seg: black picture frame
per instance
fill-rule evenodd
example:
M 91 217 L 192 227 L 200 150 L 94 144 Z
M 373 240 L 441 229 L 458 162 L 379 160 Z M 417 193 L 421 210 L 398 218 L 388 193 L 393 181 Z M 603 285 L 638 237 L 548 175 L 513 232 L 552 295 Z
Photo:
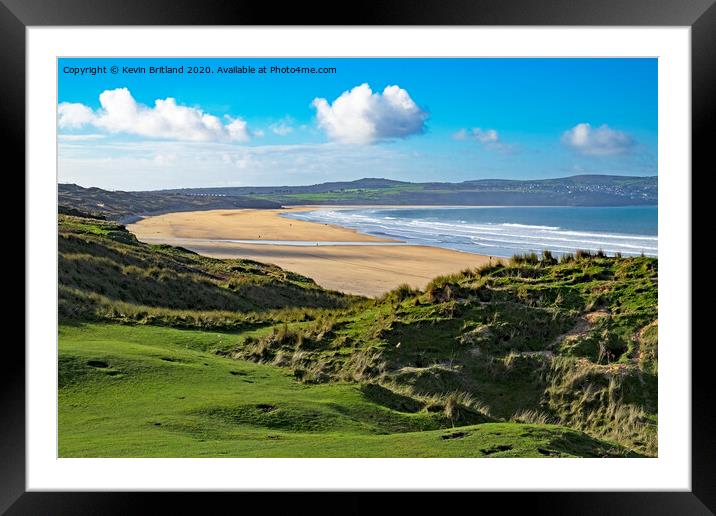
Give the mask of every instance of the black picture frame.
M 2 68 L 0 75 L 0 121 L 7 146 L 4 159 L 25 166 L 25 31 L 28 26 L 179 25 L 401 25 L 684 26 L 691 27 L 692 53 L 692 171 L 683 171 L 686 181 L 696 168 L 705 173 L 712 154 L 716 101 L 711 93 L 716 90 L 716 7 L 713 0 L 477 0 L 441 1 L 395 0 L 353 7 L 350 18 L 340 16 L 336 5 L 323 2 L 274 4 L 257 2 L 218 0 L 126 0 L 113 2 L 94 0 L 0 0 L 0 49 Z M 556 514 L 713 514 L 716 509 L 716 418 L 713 411 L 712 361 L 708 360 L 711 346 L 692 346 L 692 490 L 688 492 L 550 493 L 475 493 L 485 509 L 491 500 L 513 511 Z M 4 370 L 0 377 L 2 412 L 0 419 L 0 511 L 9 514 L 124 514 L 149 511 L 149 502 L 159 502 L 163 512 L 189 513 L 195 500 L 190 494 L 25 492 L 25 352 L 15 341 L 7 340 L 4 351 Z M 341 504 L 342 512 L 366 513 L 379 507 L 378 495 L 351 493 Z M 293 510 L 300 506 L 312 512 L 336 512 L 335 504 L 323 495 L 305 493 L 291 503 Z M 279 508 L 272 494 L 270 503 L 259 494 L 222 494 L 219 498 L 235 507 L 239 496 L 243 507 Z M 424 507 L 423 495 L 414 494 L 402 501 L 404 512 Z M 197 494 L 200 504 L 209 494 Z

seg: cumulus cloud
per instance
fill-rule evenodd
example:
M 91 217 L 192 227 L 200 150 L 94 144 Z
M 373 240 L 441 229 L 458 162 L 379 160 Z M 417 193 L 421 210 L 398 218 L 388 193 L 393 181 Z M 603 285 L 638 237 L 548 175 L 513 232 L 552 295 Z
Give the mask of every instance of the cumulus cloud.
M 364 83 L 344 92 L 330 104 L 325 98 L 315 98 L 311 104 L 315 108 L 319 127 L 323 129 L 331 140 L 343 143 L 366 144 L 386 139 L 405 137 L 423 132 L 427 113 L 418 107 L 406 90 L 396 85 L 387 86 L 382 93 L 374 93 L 368 84 Z
M 58 123 L 60 128 L 79 128 L 88 124 L 91 124 L 96 118 L 93 110 L 81 103 L 72 103 L 62 102 L 58 108 Z
M 622 154 L 626 153 L 632 149 L 635 143 L 631 136 L 623 132 L 612 129 L 605 124 L 594 129 L 589 123 L 580 123 L 563 133 L 562 138 L 562 143 L 573 150 L 581 154 L 595 156 L 606 156 Z
M 236 118 L 237 119 L 233 119 L 227 116 L 226 118 L 229 123 L 225 126 L 229 136 L 229 140 L 233 141 L 244 142 L 249 140 L 249 133 L 247 124 L 244 120 Z
M 58 107 L 58 126 L 62 129 L 75 129 L 89 126 L 105 130 L 111 133 L 123 133 L 155 138 L 195 141 L 217 141 L 244 142 L 249 140 L 250 133 L 246 122 L 242 119 L 225 116 L 223 120 L 196 107 L 177 105 L 175 98 L 157 99 L 152 107 L 138 103 L 127 88 L 119 88 L 112 90 L 106 90 L 99 95 L 100 109 L 94 110 L 81 103 L 60 103 Z

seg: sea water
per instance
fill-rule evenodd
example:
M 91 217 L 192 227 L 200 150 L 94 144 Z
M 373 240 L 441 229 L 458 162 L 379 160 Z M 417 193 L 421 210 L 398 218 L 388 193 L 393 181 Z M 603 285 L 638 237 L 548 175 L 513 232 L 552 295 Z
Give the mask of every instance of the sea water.
M 439 207 L 379 208 L 341 208 L 327 207 L 305 212 L 294 212 L 283 215 L 293 219 L 333 224 L 353 229 L 366 234 L 399 240 L 410 244 L 433 246 L 492 256 L 509 257 L 517 253 L 551 251 L 557 256 L 578 249 L 625 255 L 657 256 L 658 210 L 656 206 L 629 206 L 625 207 Z

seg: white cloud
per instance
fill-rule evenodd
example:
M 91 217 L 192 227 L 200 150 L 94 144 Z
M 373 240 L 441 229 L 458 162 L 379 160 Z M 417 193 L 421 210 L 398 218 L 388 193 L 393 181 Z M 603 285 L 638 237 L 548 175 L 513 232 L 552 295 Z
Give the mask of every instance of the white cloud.
M 453 139 L 461 141 L 466 140 L 468 137 L 468 132 L 466 129 L 462 128 L 456 132 L 452 135 Z
M 496 143 L 500 140 L 498 133 L 495 129 L 484 129 L 477 127 L 478 128 L 467 129 L 461 128 L 460 130 L 453 134 L 453 138 L 457 140 L 464 140 L 471 138 L 483 144 Z
M 64 102 L 58 105 L 58 124 L 60 128 L 79 128 L 85 125 L 93 123 L 96 118 L 92 109 L 80 103 L 68 103 Z
M 226 125 L 226 129 L 229 135 L 229 140 L 233 141 L 242 142 L 248 141 L 250 139 L 249 134 L 247 123 L 243 120 L 238 118 L 234 119 L 227 117 L 230 122 Z
M 428 159 L 416 163 L 415 158 L 395 146 L 353 146 L 334 143 L 278 145 L 235 145 L 228 142 L 201 142 L 116 140 L 109 138 L 104 140 L 89 142 L 59 142 L 58 171 L 60 183 L 72 182 L 86 186 L 125 190 L 217 186 L 235 184 L 258 185 L 310 184 L 328 181 L 347 180 L 365 176 L 367 170 L 380 170 L 384 176 L 403 179 L 415 176 L 417 168 L 428 166 Z
M 480 128 L 472 128 L 472 135 L 474 139 L 483 144 L 496 143 L 499 141 L 499 137 L 497 131 L 493 129 L 488 129 L 484 130 Z
M 343 143 L 366 144 L 385 139 L 405 137 L 423 132 L 427 113 L 420 109 L 410 96 L 407 91 L 395 85 L 387 86 L 382 93 L 374 93 L 368 84 L 364 83 L 344 92 L 330 104 L 325 98 L 315 98 L 311 105 L 316 109 L 318 124 L 326 133 L 331 140 Z
M 221 155 L 221 160 L 223 164 L 228 165 L 235 167 L 239 169 L 246 169 L 251 165 L 252 159 L 251 155 L 246 153 L 239 155 L 235 153 L 227 152 L 223 152 Z
M 277 122 L 270 125 L 269 128 L 273 133 L 280 136 L 284 136 L 289 134 L 294 131 L 293 123 L 293 119 L 287 116 Z
M 605 156 L 623 154 L 631 150 L 635 143 L 631 136 L 623 132 L 609 128 L 606 124 L 594 129 L 589 123 L 580 123 L 562 134 L 562 143 L 581 154 L 595 156 Z
M 123 133 L 156 138 L 193 141 L 214 141 L 245 142 L 251 138 L 246 122 L 242 119 L 225 116 L 225 124 L 216 116 L 204 112 L 201 108 L 178 105 L 174 98 L 156 99 L 153 108 L 136 102 L 126 87 L 112 90 L 106 90 L 99 95 L 101 108 L 94 110 L 81 103 L 60 103 L 58 107 L 58 126 L 62 129 L 68 128 L 75 129 L 89 125 L 113 133 Z
M 476 141 L 486 147 L 492 150 L 505 151 L 512 149 L 510 145 L 503 143 L 498 133 L 495 129 L 484 129 L 477 127 L 469 129 L 462 128 L 452 135 L 453 139 L 458 140 L 464 140 L 471 139 Z

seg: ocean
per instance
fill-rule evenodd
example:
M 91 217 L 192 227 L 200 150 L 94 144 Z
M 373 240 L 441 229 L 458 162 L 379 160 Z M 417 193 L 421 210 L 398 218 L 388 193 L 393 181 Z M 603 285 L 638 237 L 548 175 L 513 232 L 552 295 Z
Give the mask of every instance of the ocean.
M 547 249 L 558 255 L 579 249 L 595 251 L 601 250 L 608 254 L 657 256 L 658 206 L 630 206 L 626 207 L 469 207 L 341 208 L 327 207 L 305 212 L 286 213 L 282 216 L 294 219 L 333 224 L 357 230 L 362 233 L 399 240 L 410 244 L 440 247 L 479 254 L 510 258 L 515 253 L 538 252 Z

